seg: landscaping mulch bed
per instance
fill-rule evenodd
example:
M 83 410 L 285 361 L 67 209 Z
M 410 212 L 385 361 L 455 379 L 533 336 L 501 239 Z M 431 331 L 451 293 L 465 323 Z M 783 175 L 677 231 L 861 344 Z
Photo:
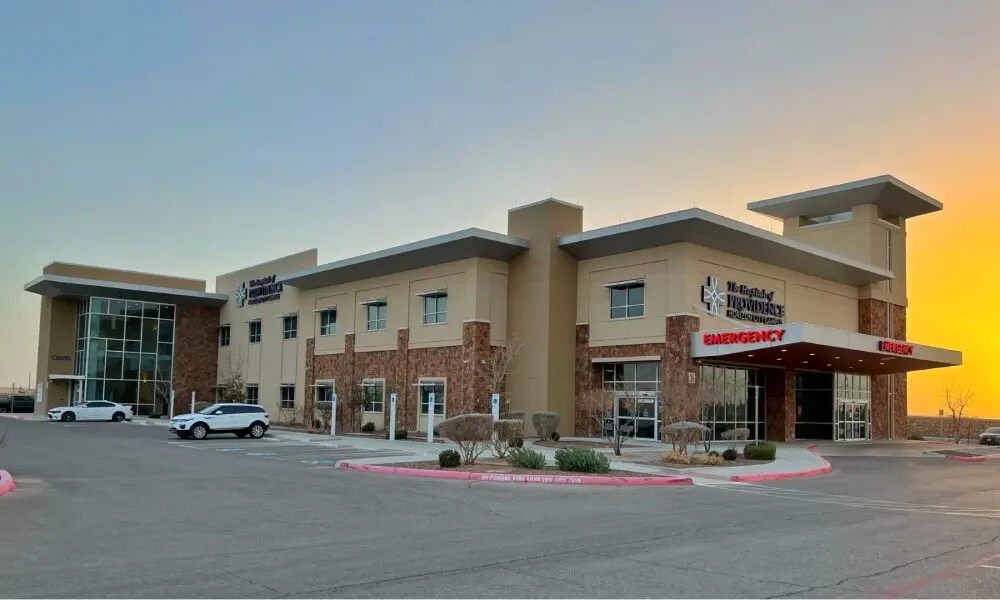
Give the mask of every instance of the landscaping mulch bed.
M 670 463 L 664 462 L 660 457 L 648 457 L 645 459 L 629 459 L 623 456 L 626 459 L 639 464 L 666 468 L 679 469 L 692 469 L 730 467 L 735 467 L 767 464 L 774 461 L 760 460 L 751 460 L 744 458 L 742 454 L 734 461 L 725 461 L 719 465 L 697 464 L 686 464 Z
M 942 449 L 940 450 L 933 450 L 932 452 L 946 456 L 969 457 L 976 457 L 980 456 L 998 454 L 997 452 L 985 449 L 979 451 L 975 450 L 964 450 Z
M 528 469 L 512 466 L 504 462 L 490 460 L 480 461 L 473 465 L 463 465 L 454 468 L 444 469 L 435 461 L 411 462 L 394 464 L 393 466 L 421 469 L 484 473 L 519 474 L 582 476 L 613 477 L 649 477 L 650 475 L 631 471 L 613 470 L 606 473 L 584 473 L 563 471 L 554 466 L 547 466 L 541 469 Z
M 580 448 L 603 449 L 608 449 L 610 445 L 606 442 L 600 441 L 535 441 L 534 444 L 535 445 L 551 448 Z M 626 444 L 622 447 L 629 448 L 635 448 L 639 446 Z

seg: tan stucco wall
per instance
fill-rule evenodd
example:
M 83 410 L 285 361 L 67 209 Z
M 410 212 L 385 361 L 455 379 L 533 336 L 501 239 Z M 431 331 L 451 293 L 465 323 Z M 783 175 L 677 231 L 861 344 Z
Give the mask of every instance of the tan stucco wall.
M 60 262 L 53 262 L 43 268 L 43 274 L 82 278 L 132 284 L 180 289 L 205 292 L 206 288 L 206 282 L 202 280 L 124 270 L 114 269 Z
M 219 381 L 224 380 L 230 368 L 243 370 L 246 383 L 259 385 L 259 404 L 263 406 L 277 419 L 279 415 L 280 384 L 295 384 L 295 408 L 301 411 L 305 401 L 305 343 L 309 329 L 303 330 L 303 315 L 299 313 L 298 338 L 283 341 L 282 320 L 279 315 L 299 312 L 299 291 L 291 286 L 284 286 L 280 300 L 241 307 L 237 306 L 234 296 L 239 285 L 252 279 L 285 274 L 316 266 L 318 253 L 313 249 L 222 275 L 216 278 L 216 292 L 229 294 L 230 300 L 220 311 L 220 324 L 230 324 L 230 347 L 219 347 Z M 249 344 L 249 321 L 260 318 L 262 333 L 260 344 Z
M 397 330 L 409 328 L 409 348 L 462 345 L 462 322 L 471 319 L 497 321 L 504 327 L 506 321 L 507 263 L 482 259 L 466 259 L 380 277 L 299 292 L 299 321 L 300 335 L 315 337 L 315 353 L 319 355 L 343 352 L 345 348 L 344 335 L 355 333 L 355 352 L 397 350 Z M 448 290 L 447 323 L 427 325 L 423 323 L 423 297 L 416 294 L 441 289 Z M 359 303 L 380 298 L 387 298 L 387 328 L 383 331 L 367 331 L 367 307 Z M 337 329 L 335 335 L 321 336 L 319 318 L 316 309 L 337 306 Z M 493 332 L 493 343 L 504 343 L 505 331 Z
M 775 292 L 774 302 L 786 305 L 786 322 L 807 322 L 857 332 L 859 289 L 700 246 L 685 243 L 581 261 L 578 268 L 577 305 L 577 321 L 590 324 L 590 346 L 600 346 L 665 342 L 665 318 L 670 315 L 690 313 L 701 316 L 702 330 L 732 328 L 732 321 L 709 316 L 702 301 L 702 287 L 710 276 L 718 277 L 723 287 L 730 280 L 753 287 L 761 287 Z M 638 278 L 646 280 L 644 318 L 610 320 L 610 291 L 603 284 Z
M 51 374 L 73 374 L 77 316 L 77 299 L 54 299 L 43 297 L 41 299 L 36 380 L 45 385 L 43 406 L 46 410 L 56 406 L 65 406 L 68 402 L 68 383 L 48 381 Z M 54 360 L 56 358 L 69 357 L 69 360 Z

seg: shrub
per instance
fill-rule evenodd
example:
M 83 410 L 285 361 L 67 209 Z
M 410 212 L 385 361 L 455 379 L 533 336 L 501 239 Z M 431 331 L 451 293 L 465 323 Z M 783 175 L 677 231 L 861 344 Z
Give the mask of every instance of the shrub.
M 729 448 L 735 449 L 739 441 L 746 441 L 749 437 L 750 432 L 749 428 L 736 428 L 724 431 L 721 436 L 722 439 L 729 441 Z
M 717 451 L 713 450 L 707 453 L 710 456 L 720 456 L 720 453 Z
M 506 416 L 502 417 L 505 419 L 514 420 L 521 420 L 523 423 L 525 416 L 525 412 L 520 410 L 511 410 L 506 412 Z
M 493 423 L 494 433 L 492 440 L 493 451 L 496 456 L 500 458 L 504 458 L 510 449 L 516 447 L 519 441 L 523 444 L 523 421 L 510 419 L 499 419 Z
M 744 449 L 744 454 L 745 458 L 755 460 L 774 460 L 776 455 L 776 447 L 774 444 L 766 442 L 755 442 L 753 443 L 748 443 Z
M 696 456 L 698 464 L 705 465 L 717 466 L 723 464 L 723 459 L 720 455 L 701 454 Z
M 361 431 L 364 432 L 368 433 L 370 432 L 374 432 L 375 428 L 375 426 L 374 422 L 367 422 L 361 427 Z
M 727 448 L 722 454 L 723 459 L 727 461 L 733 461 L 737 460 L 738 456 L 738 451 L 733 448 Z
M 511 449 L 507 457 L 507 462 L 512 466 L 528 469 L 542 469 L 546 464 L 546 460 L 545 455 L 535 450 L 520 448 Z
M 590 448 L 565 448 L 557 450 L 555 457 L 556 465 L 562 470 L 567 471 L 589 473 L 607 473 L 610 469 L 610 460 L 605 456 Z
M 679 421 L 666 426 L 666 433 L 667 437 L 676 450 L 683 454 L 687 452 L 687 446 L 701 438 L 705 434 L 711 430 L 700 423 L 685 421 Z
M 690 464 L 690 458 L 687 454 L 683 454 L 679 452 L 675 451 L 671 451 L 664 453 L 663 458 L 664 462 L 668 463 L 677 464 Z
M 437 427 L 443 437 L 458 445 L 463 457 L 463 462 L 468 465 L 473 465 L 478 457 L 489 447 L 493 434 L 494 422 L 491 414 L 484 414 L 471 413 L 456 416 L 441 422 Z
M 924 436 L 923 436 L 919 434 L 910 434 L 908 437 L 909 440 L 918 441 L 923 441 L 925 440 Z
M 448 449 L 439 453 L 438 462 L 439 460 L 439 466 L 443 468 L 454 468 L 460 466 L 461 462 L 461 455 L 455 450 Z
M 559 413 L 553 412 L 540 411 L 536 412 L 532 415 L 532 423 L 537 434 L 540 440 L 548 440 L 552 438 L 552 434 L 556 431 L 560 421 L 560 417 Z
M 408 431 L 405 429 L 397 429 L 395 433 L 395 438 L 393 439 L 399 440 L 403 440 L 408 439 Z M 389 439 L 389 432 L 387 429 L 384 434 L 384 439 Z
M 513 440 L 510 444 L 512 448 L 519 448 L 523 447 L 523 443 L 524 443 L 523 437 L 517 437 L 517 438 Z

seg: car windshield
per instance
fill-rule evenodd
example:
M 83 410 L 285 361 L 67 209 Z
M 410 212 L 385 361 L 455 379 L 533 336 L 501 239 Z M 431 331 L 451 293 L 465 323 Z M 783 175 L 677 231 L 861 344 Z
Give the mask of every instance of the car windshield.
M 199 411 L 198 410 L 198 414 L 210 414 L 221 408 L 221 405 L 213 404 Z
M 1000 427 L 990 427 L 985 430 L 985 433 L 994 434 L 1000 434 Z

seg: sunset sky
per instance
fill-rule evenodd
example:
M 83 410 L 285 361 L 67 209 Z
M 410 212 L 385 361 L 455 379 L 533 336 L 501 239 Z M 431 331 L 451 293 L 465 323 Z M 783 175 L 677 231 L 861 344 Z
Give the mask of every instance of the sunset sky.
M 778 231 L 778 222 L 745 212 L 748 201 L 889 173 L 943 202 L 946 210 L 909 222 L 909 338 L 914 342 L 963 350 L 965 366 L 910 376 L 910 413 L 936 414 L 945 385 L 975 390 L 974 414 L 1000 417 L 996 297 L 1000 299 L 995 224 L 1000 216 L 1000 2 L 741 2 L 437 1 L 62 1 L 6 0 L 0 11 L 0 280 L 0 385 L 24 384 L 35 367 L 39 298 L 21 289 L 48 261 L 59 260 L 209 279 L 229 270 L 317 246 L 321 263 L 472 226 L 503 232 L 508 207 L 552 196 L 584 205 L 586 229 L 696 206 Z

